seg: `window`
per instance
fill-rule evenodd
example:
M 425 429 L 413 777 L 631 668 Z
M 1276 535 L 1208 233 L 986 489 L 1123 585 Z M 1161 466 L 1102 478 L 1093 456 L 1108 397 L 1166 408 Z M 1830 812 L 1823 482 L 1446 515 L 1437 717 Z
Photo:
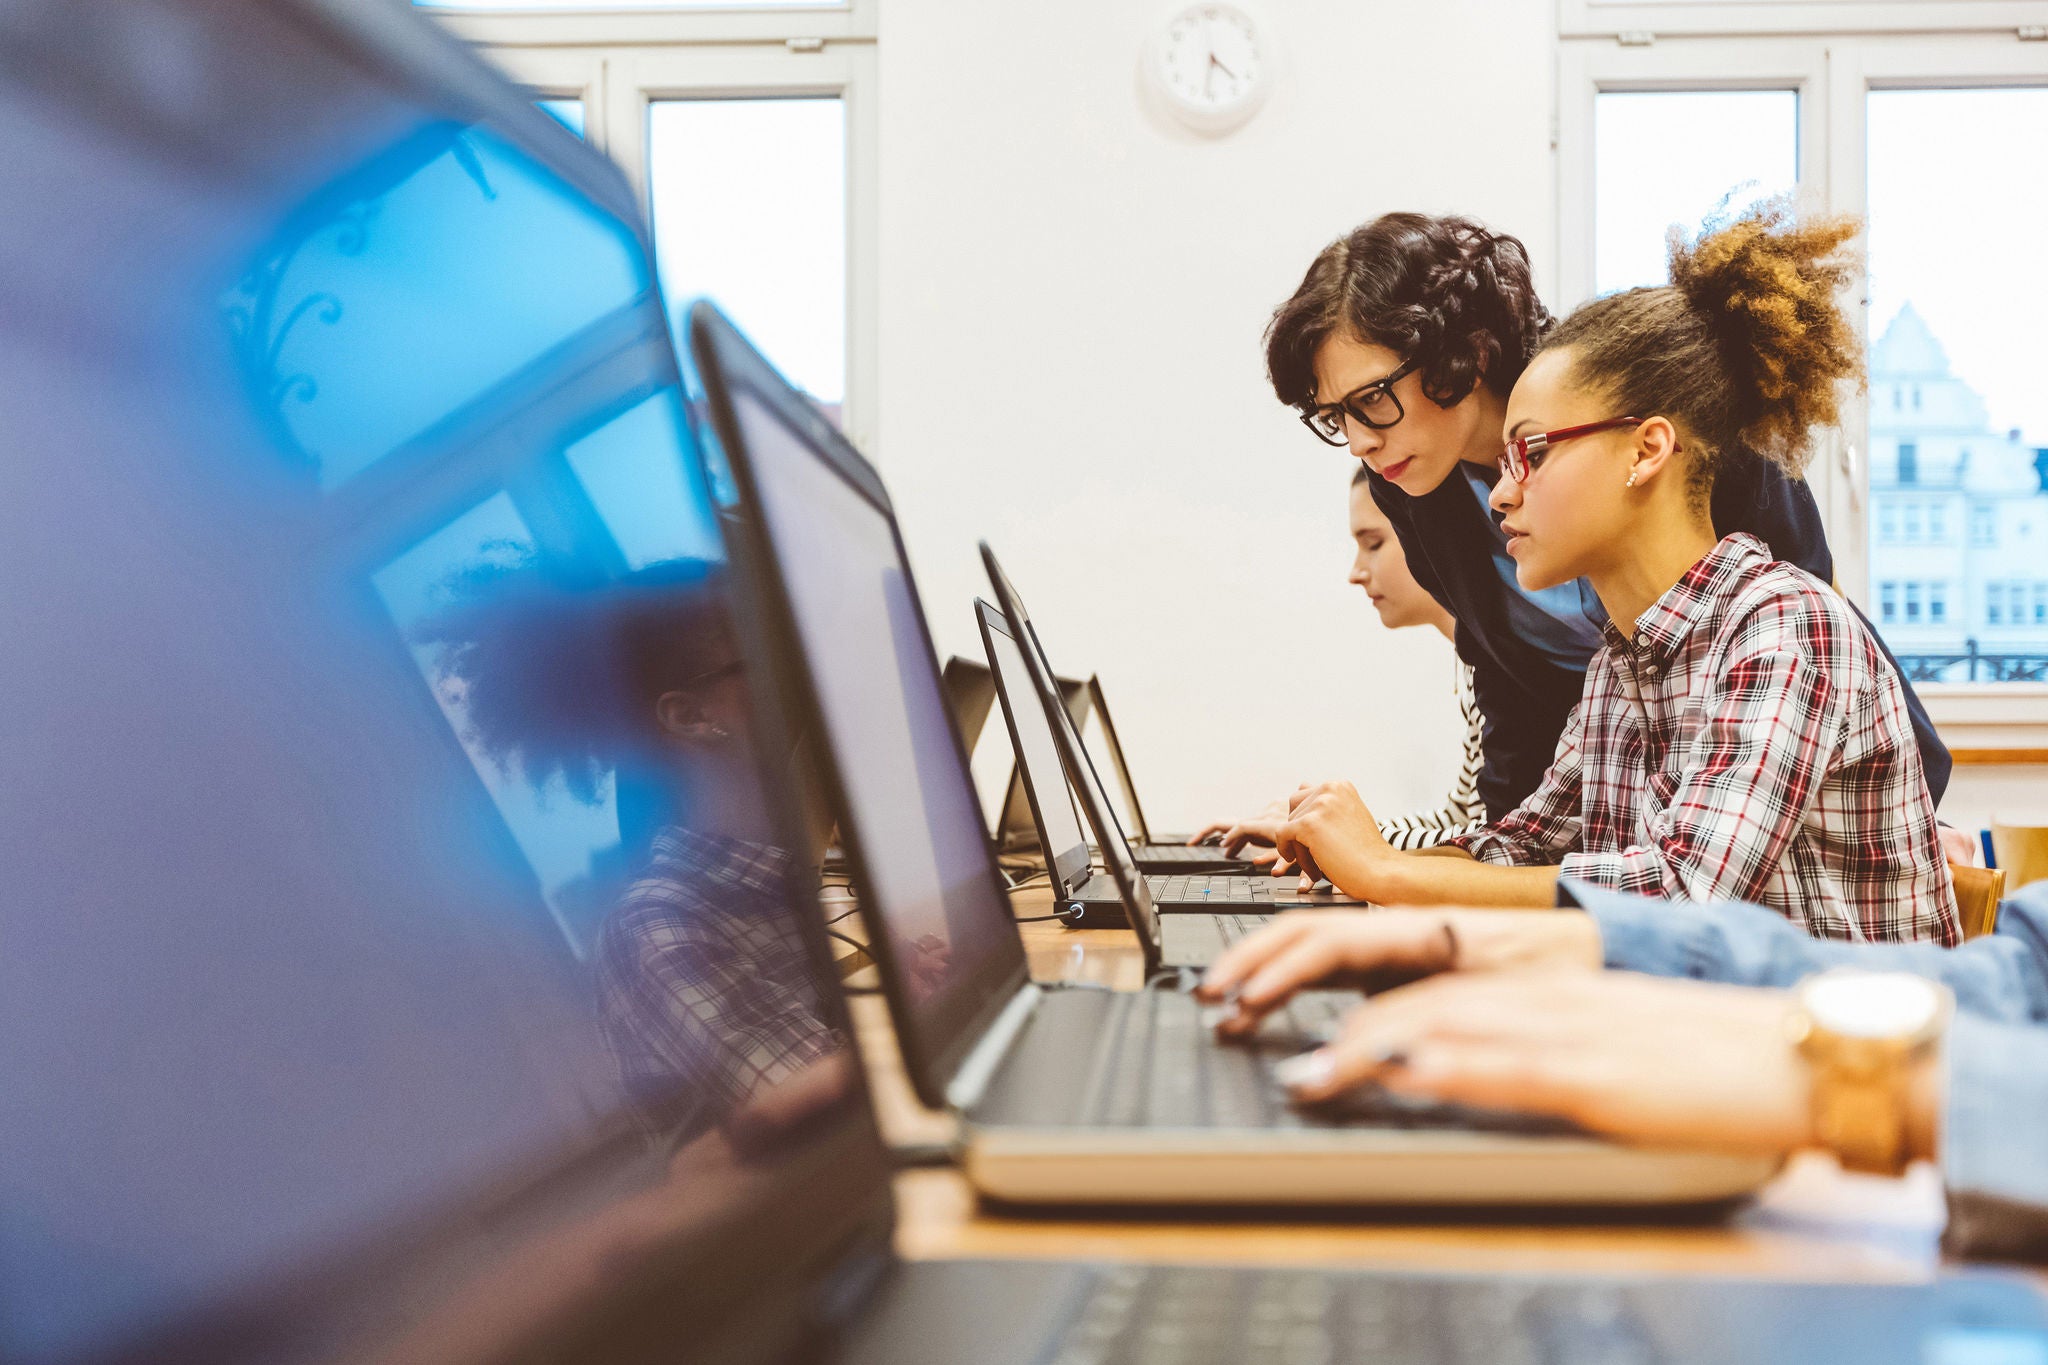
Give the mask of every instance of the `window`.
M 2034 447 L 2048 443 L 2048 397 L 2036 380 L 2048 352 L 2031 320 L 2048 308 L 2048 264 L 2031 252 L 2002 257 L 1999 290 L 1987 291 L 1956 262 L 1990 252 L 2048 218 L 2048 168 L 2033 159 L 2011 160 L 2005 150 L 2048 140 L 2048 86 L 2027 88 L 1876 88 L 1866 94 L 1871 382 L 1906 385 L 1908 407 L 1895 415 L 1879 404 L 1870 414 L 1872 440 L 1888 434 L 1898 442 L 1898 482 L 2022 488 L 2030 486 Z M 2048 653 L 2048 635 L 2029 609 L 2031 584 L 2009 580 L 1986 587 L 1985 622 L 2032 634 L 2000 644 L 1994 676 L 2018 676 L 2007 664 L 2017 656 Z M 2024 551 L 2016 517 L 2002 517 L 1995 502 L 1971 508 L 1969 541 L 1960 564 L 1966 574 L 2006 571 Z M 1919 457 L 1930 442 L 1953 453 L 1932 469 Z M 1871 568 L 1888 567 L 1880 528 Z M 1939 652 L 1953 655 L 1964 641 L 1939 641 Z M 2048 513 L 2048 497 L 2036 491 L 2027 499 Z M 2000 128 L 1996 148 L 1980 131 Z M 1916 540 L 1909 514 L 1906 540 Z
M 2048 338 L 2031 321 L 2048 314 L 2048 255 L 2011 249 L 2048 221 L 2048 161 L 2012 153 L 2048 141 L 2048 65 L 2014 28 L 2048 23 L 2048 4 L 2023 6 L 2008 25 L 1956 4 L 1879 0 L 1853 6 L 1808 0 L 1560 0 L 1558 310 L 1565 311 L 1620 280 L 1613 199 L 1631 182 L 1656 187 L 1663 168 L 1621 161 L 1630 143 L 1615 135 L 1609 109 L 1635 111 L 1646 124 L 1667 99 L 1782 100 L 1777 133 L 1748 137 L 1750 165 L 1793 160 L 1800 206 L 1866 219 L 1865 321 L 1870 352 L 1868 401 L 1846 406 L 1840 427 L 1820 434 L 1807 475 L 1827 525 L 1840 586 L 1887 633 L 1913 626 L 1912 646 L 1896 651 L 1923 686 L 1934 720 L 1958 745 L 2048 746 L 2048 621 L 2033 621 L 2033 587 L 2042 550 L 2018 528 L 2048 522 L 2048 390 L 2027 380 L 2048 365 Z M 1663 160 L 1721 169 L 1722 194 L 1766 172 L 1729 173 L 1718 127 L 1675 128 L 1664 121 Z M 1995 700 L 1943 693 L 1944 683 L 2015 684 Z M 1637 240 L 1636 280 L 1654 278 L 1661 242 Z M 2000 640 L 1973 651 L 1969 642 L 1990 618 L 1995 578 Z M 1971 261 L 2001 261 L 1998 290 L 1986 290 Z M 2014 616 L 2009 588 L 2015 571 L 2026 574 L 2026 607 Z M 1920 615 L 1909 624 L 1903 584 L 1921 584 Z M 1647 217 L 1659 226 L 1681 217 L 1665 199 Z
M 1922 584 L 1916 581 L 1909 581 L 1904 585 L 1905 623 L 1910 624 L 1918 624 L 1921 618 L 1922 600 Z
M 2036 583 L 2034 587 L 2033 602 L 2033 622 L 2037 625 L 2048 624 L 2048 583 Z
M 1992 545 L 1995 541 L 1994 509 L 1987 505 L 1979 504 L 1971 507 L 1971 540 L 1973 545 Z
M 1791 189 L 1798 178 L 1798 96 L 1793 90 L 1601 92 L 1595 106 L 1595 293 L 1667 282 L 1665 234 L 1673 223 L 1692 228 L 1726 199 L 1736 208 Z
M 712 297 L 786 374 L 860 441 L 875 411 L 879 315 L 876 153 L 877 0 L 421 0 L 421 6 L 529 90 L 538 106 L 618 163 L 647 203 L 663 296 L 674 311 L 700 295 Z
M 846 393 L 846 127 L 843 101 L 835 97 L 659 100 L 649 108 L 647 148 L 653 229 L 665 296 L 678 309 L 698 295 L 710 296 L 788 377 L 836 417 Z
M 584 102 L 579 99 L 542 99 L 534 102 L 540 109 L 554 118 L 578 137 L 586 137 Z

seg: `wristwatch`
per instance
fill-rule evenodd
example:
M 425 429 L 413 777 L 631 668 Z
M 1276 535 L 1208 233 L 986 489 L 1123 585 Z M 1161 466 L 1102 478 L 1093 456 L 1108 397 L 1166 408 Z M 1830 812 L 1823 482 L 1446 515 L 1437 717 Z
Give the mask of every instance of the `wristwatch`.
M 1798 986 L 1790 1027 L 1792 1041 L 1812 1069 L 1812 1124 L 1817 1142 L 1834 1153 L 1846 1169 L 1895 1175 L 1903 1171 L 1911 1157 L 1907 1128 L 1910 1084 L 1918 1068 L 1932 1063 L 1953 1012 L 1953 996 L 1944 985 L 1912 974 L 1837 968 L 1808 978 Z

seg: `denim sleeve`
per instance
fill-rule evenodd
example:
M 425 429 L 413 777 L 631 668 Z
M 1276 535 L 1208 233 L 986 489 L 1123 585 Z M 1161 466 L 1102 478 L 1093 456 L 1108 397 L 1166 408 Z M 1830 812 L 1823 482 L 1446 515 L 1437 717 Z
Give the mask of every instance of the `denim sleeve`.
M 1583 908 L 1600 925 L 1607 967 L 1743 985 L 1788 987 L 1816 971 L 1838 966 L 1909 972 L 1941 981 L 1952 989 L 1961 1010 L 2003 1023 L 2032 1024 L 2048 1023 L 2048 882 L 2031 883 L 2003 901 L 1996 933 L 1948 950 L 1929 943 L 1876 944 L 1816 940 L 1772 910 L 1739 902 L 1685 902 L 1649 899 L 1574 881 L 1562 881 L 1558 902 Z
M 1992 1023 L 1959 1015 L 1948 1039 L 1947 1089 L 1941 1139 L 1941 1164 L 1950 1212 L 1943 1247 L 1954 1255 L 2035 1260 L 2048 1259 L 2048 1150 L 2037 1139 L 2048 1127 L 2048 1029 Z

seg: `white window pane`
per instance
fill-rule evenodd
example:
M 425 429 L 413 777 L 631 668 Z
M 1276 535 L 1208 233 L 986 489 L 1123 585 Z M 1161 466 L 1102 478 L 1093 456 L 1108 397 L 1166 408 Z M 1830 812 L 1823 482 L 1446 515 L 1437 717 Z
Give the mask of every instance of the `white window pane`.
M 651 104 L 649 116 L 649 179 L 657 263 L 668 300 L 677 309 L 697 295 L 710 296 L 791 380 L 834 413 L 844 397 L 846 364 L 846 140 L 843 103 L 829 98 L 664 100 Z
M 585 109 L 582 99 L 543 99 L 534 101 L 537 107 L 554 118 L 580 138 L 585 137 Z
M 1870 492 L 1881 530 L 1904 491 L 1945 493 L 1968 534 L 1957 541 L 1938 533 L 1923 544 L 1872 543 L 1872 575 L 1937 577 L 1955 585 L 1957 606 L 1883 632 L 1911 677 L 1954 682 L 2040 679 L 2048 669 L 2048 624 L 2031 610 L 2030 583 L 2048 558 L 2048 386 L 2039 381 L 2048 359 L 2038 320 L 2048 312 L 2048 259 L 2025 247 L 2048 221 L 2048 166 L 2010 150 L 2048 144 L 2048 88 L 1878 91 L 1868 95 L 1868 186 L 1871 323 Z
M 1595 115 L 1595 288 L 1598 293 L 1667 282 L 1666 237 L 1672 224 L 1691 232 L 1733 192 L 1732 209 L 1796 188 L 1798 174 L 1798 96 L 1793 90 L 1604 92 L 1597 96 Z

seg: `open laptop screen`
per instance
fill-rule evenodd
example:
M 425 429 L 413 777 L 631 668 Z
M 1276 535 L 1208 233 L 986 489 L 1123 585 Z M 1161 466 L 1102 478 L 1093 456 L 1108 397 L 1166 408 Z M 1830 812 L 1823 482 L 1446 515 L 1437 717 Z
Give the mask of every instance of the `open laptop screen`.
M 722 547 L 682 410 L 673 351 L 632 197 L 618 173 L 403 7 L 254 0 L 141 0 L 94 8 L 21 0 L 0 25 L 0 405 L 8 425 L 0 530 L 0 1245 L 0 1358 L 10 1362 L 627 1359 L 604 1343 L 658 1300 L 671 1360 L 716 1355 L 728 1332 L 798 1318 L 764 1303 L 887 1206 L 887 1186 L 809 892 L 750 755 L 753 713 L 725 605 Z
M 977 612 L 1019 759 L 1019 766 L 1038 826 L 1042 849 L 1053 871 L 1056 894 L 1065 889 L 1077 874 L 1085 874 L 1091 865 L 1089 848 L 1066 778 L 1056 741 L 1018 644 L 999 611 L 986 603 L 977 602 Z
M 1134 862 L 1069 711 L 1060 703 L 1052 670 L 1021 598 L 986 541 L 981 544 L 981 556 L 1012 636 L 1024 646 L 1020 652 L 1083 815 L 1095 833 L 1107 874 L 1117 883 L 1134 931 L 1145 951 L 1148 969 L 1156 969 L 1160 939 L 1157 911 L 1148 884 Z
M 844 801 L 842 837 L 863 877 L 863 909 L 881 922 L 882 962 L 924 1094 L 943 1088 L 949 1060 L 958 1060 L 979 1021 L 1000 1007 L 999 986 L 1024 977 L 1023 948 L 995 872 L 975 789 L 947 712 L 939 672 L 895 527 L 886 505 L 854 482 L 836 461 L 860 459 L 849 448 L 831 449 L 784 417 L 785 406 L 803 403 L 721 323 L 718 332 L 731 352 L 729 403 L 737 440 L 726 455 L 750 472 L 773 565 Z

